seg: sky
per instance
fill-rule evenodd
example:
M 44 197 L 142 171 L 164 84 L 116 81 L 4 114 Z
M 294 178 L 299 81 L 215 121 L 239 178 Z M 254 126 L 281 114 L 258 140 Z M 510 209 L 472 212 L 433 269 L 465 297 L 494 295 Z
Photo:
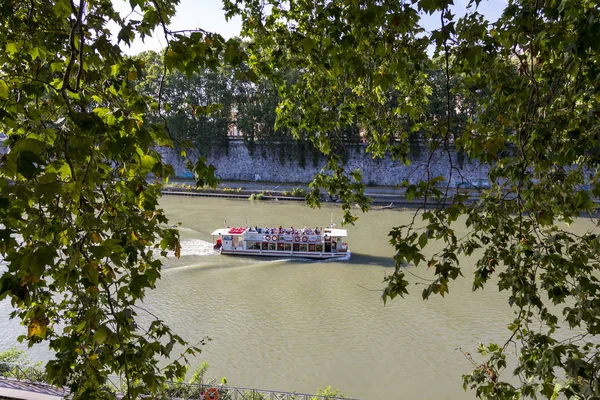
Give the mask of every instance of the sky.
M 222 0 L 180 0 L 175 17 L 171 20 L 170 29 L 174 30 L 194 29 L 201 28 L 207 31 L 219 33 L 226 38 L 234 37 L 239 35 L 241 28 L 241 19 L 238 17 L 229 21 L 225 21 Z M 135 54 L 147 50 L 153 50 L 158 51 L 164 48 L 166 44 L 164 38 L 159 34 L 151 38 L 147 38 L 144 43 L 139 40 L 135 41 L 130 48 L 124 46 L 123 50 L 129 54 Z M 128 14 L 131 10 L 128 1 L 120 0 L 113 0 L 114 7 L 124 16 Z
M 171 30 L 178 30 L 202 28 L 207 31 L 219 33 L 227 38 L 239 35 L 241 28 L 241 19 L 237 17 L 227 22 L 224 16 L 222 0 L 180 0 L 175 17 L 173 18 L 170 26 Z M 137 41 L 133 43 L 131 47 L 123 47 L 124 51 L 129 54 L 136 54 L 142 51 L 149 50 L 160 51 L 166 44 L 159 34 L 151 38 L 147 38 L 145 42 Z M 482 0 L 479 6 L 479 10 L 488 20 L 493 21 L 497 20 L 507 3 L 507 0 Z M 430 16 L 423 16 L 423 22 L 426 29 L 431 31 L 440 27 L 439 14 Z M 112 0 L 115 7 L 124 17 L 131 11 L 128 1 L 120 0 Z M 452 12 L 458 16 L 464 14 L 469 0 L 455 0 L 455 5 Z

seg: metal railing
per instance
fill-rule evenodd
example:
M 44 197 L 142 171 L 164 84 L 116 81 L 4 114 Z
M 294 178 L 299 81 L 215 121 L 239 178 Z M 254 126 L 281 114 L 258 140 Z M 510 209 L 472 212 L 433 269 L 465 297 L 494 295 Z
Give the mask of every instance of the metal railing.
M 300 393 L 237 387 L 221 385 L 206 385 L 183 383 L 184 384 L 173 383 L 169 383 L 165 391 L 165 395 L 169 398 L 184 399 L 202 399 L 209 398 L 204 395 L 210 389 L 214 389 L 217 391 L 219 400 L 357 400 L 344 397 Z
M 35 366 L 15 364 L 15 363 L 0 362 L 0 377 L 8 378 L 13 379 L 35 383 L 45 383 L 45 374 L 42 368 Z
M 162 392 L 164 396 L 170 399 L 193 400 L 202 400 L 215 398 L 206 396 L 207 391 L 218 392 L 218 400 L 358 400 L 344 397 L 340 397 L 332 395 L 317 395 L 301 393 L 228 386 L 222 385 L 217 385 L 214 379 L 205 384 L 195 384 L 184 382 L 167 382 Z M 7 378 L 38 385 L 48 385 L 45 380 L 45 374 L 42 368 L 38 366 L 22 365 L 12 363 L 0 362 L 0 378 Z M 122 387 L 118 380 L 114 378 L 109 380 L 109 390 L 116 392 L 120 392 Z

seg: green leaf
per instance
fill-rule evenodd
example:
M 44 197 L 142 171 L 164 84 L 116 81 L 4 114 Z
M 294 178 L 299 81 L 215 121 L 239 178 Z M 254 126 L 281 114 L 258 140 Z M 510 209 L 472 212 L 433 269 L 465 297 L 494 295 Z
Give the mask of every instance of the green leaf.
M 436 11 L 440 10 L 447 4 L 445 0 L 420 0 L 417 2 L 420 9 L 428 13 L 428 14 L 432 14 Z
M 134 297 L 142 297 L 144 289 L 148 286 L 148 279 L 146 275 L 136 275 L 131 281 L 129 288 L 131 292 Z
M 425 232 L 420 235 L 419 240 L 418 242 L 421 249 L 422 249 L 427 245 L 428 239 L 426 234 Z
M 7 42 L 5 48 L 7 53 L 12 55 L 13 54 L 17 53 L 20 47 L 20 45 L 14 42 L 9 42 L 8 44 Z
M 8 100 L 9 98 L 10 93 L 9 88 L 7 84 L 4 80 L 0 79 L 0 100 Z
M 17 172 L 27 179 L 33 178 L 40 170 L 39 165 L 43 164 L 44 160 L 35 153 L 27 150 L 20 150 L 16 155 Z M 33 146 L 31 148 L 37 151 L 39 149 Z M 13 148 L 11 153 L 15 152 Z
M 316 41 L 312 38 L 307 37 L 303 39 L 302 39 L 301 43 L 303 48 L 306 53 L 310 53 L 313 49 L 316 49 L 317 45 Z
M 218 183 L 218 180 L 215 175 L 216 168 L 212 165 L 206 165 L 206 159 L 202 157 L 199 157 L 195 164 L 192 165 L 188 160 L 187 167 L 193 171 L 196 182 L 196 185 L 199 187 L 207 185 L 211 187 L 216 187 Z
M 110 329 L 106 326 L 105 325 L 101 325 L 95 330 L 93 338 L 95 343 L 102 345 L 107 339 L 111 334 L 111 333 Z
M 157 160 L 153 157 L 149 155 L 143 155 L 140 160 L 140 164 L 143 170 L 147 171 L 151 171 L 154 167 L 157 162 Z
M 11 153 L 18 153 L 23 152 L 32 153 L 36 155 L 40 155 L 43 151 L 46 145 L 42 141 L 35 139 L 30 138 L 26 138 L 18 141 L 11 149 Z
M 38 47 L 32 47 L 29 51 L 29 53 L 34 61 L 35 60 L 40 56 L 40 48 Z

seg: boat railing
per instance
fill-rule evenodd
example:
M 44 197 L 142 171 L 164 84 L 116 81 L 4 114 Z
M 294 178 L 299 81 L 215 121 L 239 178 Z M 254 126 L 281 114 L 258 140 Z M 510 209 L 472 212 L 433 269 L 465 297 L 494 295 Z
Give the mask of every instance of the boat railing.
M 324 228 L 314 228 L 316 229 L 308 228 L 299 229 L 287 228 L 272 228 L 268 227 L 264 228 L 254 227 L 245 228 L 244 233 L 255 233 L 265 235 L 287 235 L 285 236 L 308 235 L 310 236 L 315 235 L 322 235 L 326 232 Z

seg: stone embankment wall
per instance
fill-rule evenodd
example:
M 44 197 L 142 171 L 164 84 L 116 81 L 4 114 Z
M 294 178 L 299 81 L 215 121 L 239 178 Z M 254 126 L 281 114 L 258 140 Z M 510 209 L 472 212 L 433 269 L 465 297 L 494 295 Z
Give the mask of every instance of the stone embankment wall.
M 430 153 L 425 149 L 421 151 L 419 156 L 414 158 L 408 167 L 396 160 L 392 160 L 389 155 L 381 159 L 373 159 L 371 155 L 365 152 L 366 145 L 360 145 L 358 149 L 350 152 L 346 166 L 348 170 L 360 169 L 364 184 L 382 186 L 395 186 L 408 179 L 412 184 L 426 178 L 429 170 L 429 176 L 444 176 L 453 186 L 465 181 L 474 184 L 485 184 L 489 167 L 480 165 L 477 161 L 465 160 L 461 169 L 456 171 L 459 165 L 456 153 L 452 152 L 450 161 L 447 154 L 436 153 L 431 157 Z M 325 157 L 320 157 L 315 168 L 311 158 L 307 159 L 304 169 L 297 160 L 287 161 L 282 165 L 277 155 L 265 151 L 266 157 L 262 156 L 259 148 L 252 156 L 242 141 L 231 141 L 228 155 L 222 154 L 208 157 L 208 162 L 216 167 L 216 174 L 221 180 L 242 181 L 258 181 L 288 183 L 308 183 L 326 164 Z M 162 151 L 165 160 L 173 165 L 177 176 L 181 178 L 191 178 L 191 173 L 185 169 L 185 164 L 175 151 Z M 451 167 L 455 167 L 450 175 Z
M 476 161 L 465 160 L 461 168 L 457 170 L 459 164 L 456 152 L 451 153 L 451 162 L 446 154 L 437 153 L 430 157 L 430 153 L 425 149 L 421 150 L 419 156 L 411 160 L 411 164 L 407 166 L 396 160 L 392 160 L 389 155 L 381 159 L 373 159 L 371 155 L 365 152 L 366 145 L 361 145 L 355 150 L 350 151 L 346 168 L 349 170 L 360 169 L 364 184 L 382 186 L 395 186 L 408 179 L 412 184 L 422 179 L 426 179 L 429 167 L 429 176 L 444 176 L 453 186 L 466 182 L 476 185 L 485 185 L 488 171 L 488 167 L 480 164 Z M 216 166 L 216 174 L 220 179 L 228 181 L 244 181 L 292 183 L 308 183 L 326 164 L 326 160 L 323 156 L 319 158 L 316 167 L 309 156 L 303 168 L 297 160 L 281 163 L 278 156 L 269 151 L 265 151 L 266 157 L 262 157 L 263 152 L 258 148 L 252 156 L 243 141 L 231 141 L 228 154 L 211 155 L 208 159 L 208 163 Z M 162 149 L 163 159 L 174 166 L 177 177 L 182 178 L 192 178 L 191 174 L 185 167 L 185 163 L 174 150 Z M 0 140 L 0 154 L 4 154 L 6 150 Z

